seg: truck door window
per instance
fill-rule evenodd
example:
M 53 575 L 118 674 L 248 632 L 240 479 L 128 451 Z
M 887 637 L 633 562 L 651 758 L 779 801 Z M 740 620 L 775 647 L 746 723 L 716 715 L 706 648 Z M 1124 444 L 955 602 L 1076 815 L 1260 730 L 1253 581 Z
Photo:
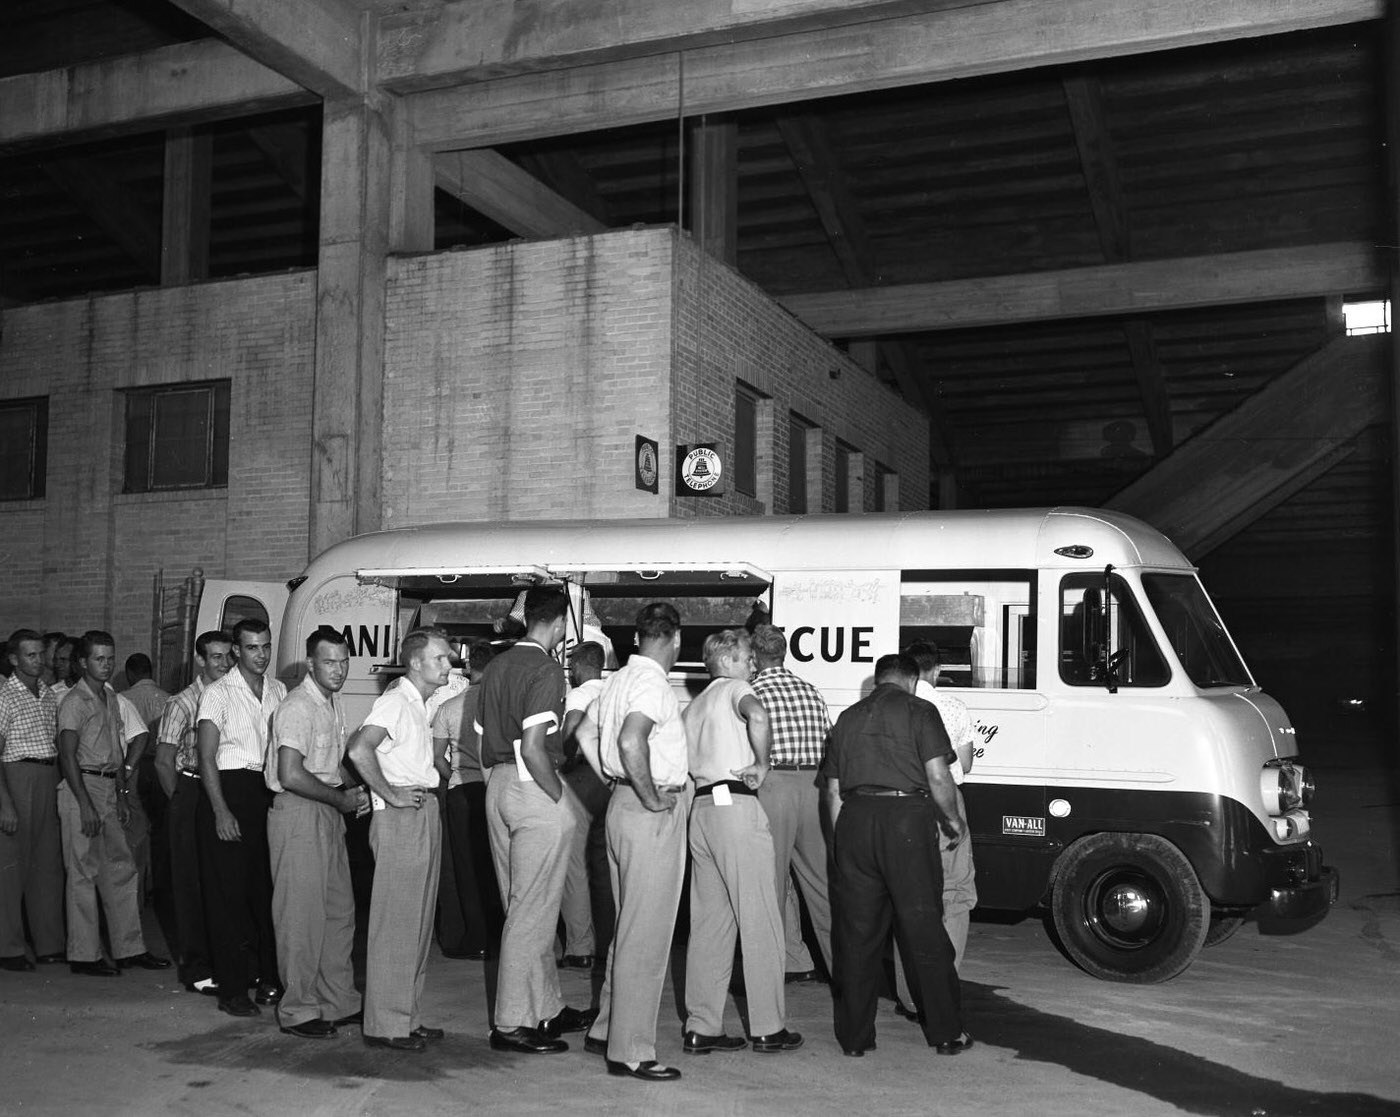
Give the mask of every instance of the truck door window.
M 1060 583 L 1060 672 L 1063 682 L 1080 686 L 1160 687 L 1170 680 L 1170 670 L 1127 583 L 1118 575 L 1086 572 L 1065 576 Z
M 936 644 L 940 653 L 940 681 L 941 685 L 1003 689 L 1034 689 L 1036 685 L 1036 660 L 1034 575 L 1027 571 L 905 571 L 901 578 L 899 647 L 920 639 Z
M 1146 596 L 1189 678 L 1197 687 L 1248 686 L 1253 682 L 1224 626 L 1199 581 L 1192 574 L 1165 574 L 1147 573 L 1141 578 Z

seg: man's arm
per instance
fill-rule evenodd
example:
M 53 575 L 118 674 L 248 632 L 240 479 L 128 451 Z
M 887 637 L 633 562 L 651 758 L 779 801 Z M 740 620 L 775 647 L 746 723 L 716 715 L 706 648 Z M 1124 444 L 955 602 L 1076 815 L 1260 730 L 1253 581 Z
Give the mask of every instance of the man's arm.
M 343 814 L 357 811 L 366 799 L 362 788 L 343 790 L 329 785 L 306 771 L 303 753 L 292 747 L 283 745 L 278 747 L 277 760 L 277 775 L 283 789 L 309 799 L 331 805 Z
M 941 816 L 940 825 L 949 839 L 946 849 L 954 849 L 965 837 L 966 829 L 958 810 L 956 785 L 953 780 L 945 757 L 939 756 L 927 761 L 924 766 L 928 785 L 933 801 Z
M 618 744 L 622 766 L 637 796 L 648 810 L 655 812 L 669 811 L 675 804 L 676 798 L 674 793 L 658 791 L 653 782 L 650 769 L 649 737 L 655 724 L 651 718 L 638 712 L 628 714 L 619 733 Z
M 94 836 L 101 830 L 101 820 L 93 805 L 83 781 L 77 758 L 79 740 L 77 731 L 73 729 L 62 729 L 58 736 L 58 753 L 61 770 L 70 790 L 77 800 L 80 809 L 81 829 L 85 836 Z
M 732 770 L 732 774 L 751 788 L 756 789 L 761 786 L 769 770 L 769 759 L 771 736 L 770 718 L 761 701 L 752 693 L 743 697 L 738 706 L 738 714 L 746 723 L 748 740 L 755 756 L 755 762 L 743 768 Z
M 433 741 L 433 763 L 442 781 L 444 788 L 450 780 L 452 774 L 451 765 L 447 755 L 451 742 L 451 738 L 434 736 Z
M 839 779 L 828 778 L 826 782 L 825 798 L 833 831 L 842 806 Z
M 536 722 L 523 730 L 519 756 L 530 775 L 538 786 L 557 804 L 563 794 L 563 784 L 550 758 L 545 744 L 550 722 Z
M 571 759 L 579 753 L 580 744 L 576 736 L 577 731 L 585 716 L 586 711 L 582 709 L 566 710 L 562 730 L 563 754 L 566 760 Z
M 128 822 L 130 813 L 129 801 L 127 797 L 135 788 L 136 769 L 149 737 L 149 730 L 138 734 L 131 738 L 128 744 L 122 768 L 117 783 L 117 816 L 124 826 Z
M 13 834 L 18 830 L 18 816 L 9 785 L 6 770 L 8 766 L 2 761 L 6 742 L 5 734 L 0 733 L 0 833 Z
M 173 798 L 176 789 L 178 776 L 175 759 L 178 746 L 161 740 L 156 747 L 153 764 L 158 781 L 167 799 Z
M 223 795 L 220 774 L 216 761 L 221 731 L 214 722 L 207 719 L 201 719 L 197 726 L 196 746 L 200 775 L 204 790 L 210 801 L 214 816 L 217 836 L 220 840 L 231 841 L 241 840 L 241 830 L 237 821 L 228 807 Z
M 415 809 L 421 807 L 422 798 L 420 789 L 406 787 L 402 788 L 388 784 L 378 762 L 377 749 L 388 736 L 388 730 L 381 726 L 365 724 L 355 731 L 350 740 L 347 753 L 366 785 L 388 805 L 396 808 Z

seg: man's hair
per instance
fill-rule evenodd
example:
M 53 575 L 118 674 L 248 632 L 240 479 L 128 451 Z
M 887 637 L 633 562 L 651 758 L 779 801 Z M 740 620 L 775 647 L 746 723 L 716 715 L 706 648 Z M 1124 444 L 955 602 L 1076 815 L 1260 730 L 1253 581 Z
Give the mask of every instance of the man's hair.
M 400 663 L 405 669 L 409 668 L 413 659 L 419 657 L 422 652 L 433 638 L 444 639 L 442 630 L 434 628 L 418 628 L 409 632 L 403 639 L 399 657 Z
M 258 635 L 264 633 L 271 633 L 270 626 L 267 621 L 254 617 L 248 617 L 237 622 L 232 631 L 233 642 L 236 647 L 241 644 L 242 635 Z
M 131 653 L 125 662 L 124 668 L 127 679 L 133 682 L 144 679 L 151 678 L 153 674 L 153 665 L 149 656 L 141 652 Z
M 605 663 L 605 653 L 601 644 L 595 641 L 588 641 L 576 645 L 571 652 L 571 663 L 576 663 L 581 666 L 594 669 L 601 673 Z
M 100 630 L 88 630 L 78 641 L 77 652 L 78 658 L 85 659 L 89 657 L 95 647 L 104 646 L 115 648 L 115 639 L 110 633 Z
M 764 663 L 781 664 L 786 657 L 787 649 L 787 640 L 782 630 L 771 624 L 760 624 L 754 628 L 752 636 L 752 645 L 755 656 Z
M 720 661 L 727 657 L 731 657 L 742 649 L 749 646 L 750 640 L 748 633 L 742 629 L 729 628 L 710 634 L 705 638 L 702 649 L 702 658 L 710 674 L 717 674 Z
M 233 645 L 234 639 L 229 632 L 221 630 L 209 630 L 200 634 L 195 641 L 195 652 L 201 658 L 207 658 L 209 646 L 214 643 Z
M 936 644 L 923 640 L 917 640 L 908 644 L 903 650 L 903 654 L 910 657 L 916 662 L 920 675 L 925 675 L 938 669 L 940 663 L 939 650 Z
M 476 640 L 471 643 L 468 649 L 467 662 L 469 671 L 479 671 L 484 670 L 494 657 L 495 653 L 491 643 L 486 640 Z
M 636 630 L 640 644 L 660 640 L 669 640 L 681 627 L 680 615 L 675 607 L 668 602 L 655 602 L 644 606 L 638 612 L 636 620 Z
M 55 647 L 55 655 L 66 646 L 70 649 L 70 653 L 76 652 L 80 643 L 80 638 L 73 636 L 64 636 Z
M 27 628 L 21 628 L 13 632 L 5 642 L 6 653 L 18 654 L 18 645 L 24 641 L 33 641 L 43 644 L 44 639 L 37 631 Z
M 322 624 L 306 638 L 306 654 L 308 658 L 314 657 L 318 644 L 326 643 L 339 647 L 348 647 L 348 642 L 343 633 L 330 626 Z
M 61 631 L 50 631 L 42 635 L 42 642 L 46 650 L 51 644 L 55 647 L 65 639 L 65 634 Z M 29 637 L 29 639 L 40 638 L 36 636 Z
M 524 616 L 527 629 L 542 624 L 550 624 L 567 613 L 569 603 L 567 595 L 561 590 L 551 587 L 536 587 L 527 591 L 524 606 Z
M 877 684 L 893 681 L 897 678 L 907 681 L 917 680 L 919 676 L 918 664 L 912 657 L 904 653 L 892 653 L 879 658 L 875 664 L 874 677 Z

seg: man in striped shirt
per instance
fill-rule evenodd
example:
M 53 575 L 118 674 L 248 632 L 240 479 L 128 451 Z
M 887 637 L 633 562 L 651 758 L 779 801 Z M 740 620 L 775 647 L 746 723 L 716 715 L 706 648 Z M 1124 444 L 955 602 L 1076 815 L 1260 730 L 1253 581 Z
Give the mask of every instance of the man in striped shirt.
M 225 676 L 233 666 L 232 641 L 227 633 L 213 630 L 204 632 L 196 639 L 194 661 L 197 673 L 192 683 L 172 697 L 160 721 L 155 758 L 156 775 L 169 801 L 167 823 L 172 894 L 180 980 L 188 991 L 214 995 L 217 991 L 212 975 L 199 865 L 196 814 L 200 793 L 196 732 L 200 699 L 208 686 Z
M 240 1018 L 259 1014 L 258 1004 L 276 1004 L 281 995 L 271 914 L 272 887 L 267 832 L 269 792 L 263 777 L 271 714 L 287 694 L 282 682 L 264 677 L 272 657 L 272 637 L 267 622 L 251 619 L 240 620 L 233 632 L 236 668 L 207 687 L 200 701 L 196 738 L 202 792 L 196 818 L 206 911 L 219 1009 Z M 256 1004 L 245 992 L 255 977 L 257 981 Z
M 769 714 L 771 730 L 769 773 L 759 790 L 759 799 L 767 815 L 773 838 L 778 895 L 785 895 L 790 871 L 794 871 L 828 972 L 832 966 L 831 939 L 832 915 L 828 889 L 827 848 L 821 824 L 817 771 L 822 763 L 831 725 L 825 700 L 816 688 L 784 667 L 788 644 L 782 630 L 765 623 L 754 628 L 752 642 L 756 672 L 751 686 Z M 799 928 L 788 926 L 787 930 L 788 956 L 784 967 L 789 974 L 807 975 L 807 967 L 793 957 L 794 950 L 802 948 Z
M 56 801 L 58 781 L 57 752 L 55 747 L 57 699 L 42 677 L 42 638 L 34 630 L 20 629 L 7 640 L 7 657 L 14 673 L 0 685 L 0 969 L 22 971 L 34 969 L 25 953 L 22 913 L 27 919 L 40 962 L 62 961 L 64 946 L 64 877 Z

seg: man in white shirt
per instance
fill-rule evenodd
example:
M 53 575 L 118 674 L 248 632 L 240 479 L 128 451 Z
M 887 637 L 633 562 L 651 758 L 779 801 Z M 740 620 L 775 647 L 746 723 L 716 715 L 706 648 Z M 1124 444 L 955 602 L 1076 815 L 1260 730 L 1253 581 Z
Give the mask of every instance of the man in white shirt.
M 442 1039 L 443 1029 L 423 1025 L 419 1020 L 441 863 L 441 823 L 435 790 L 440 778 L 435 765 L 427 701 L 447 681 L 451 671 L 451 648 L 438 630 L 416 630 L 404 637 L 399 659 L 407 672 L 376 700 L 362 727 L 352 735 L 347 753 L 372 794 L 371 846 L 376 857 L 368 933 L 362 1036 L 367 1046 L 410 1052 L 424 1052 L 428 1041 Z
M 602 675 L 606 654 L 602 645 L 592 640 L 573 646 L 568 667 L 571 688 L 566 696 L 562 734 L 565 759 L 559 773 L 576 795 L 568 802 L 575 811 L 577 824 L 569 854 L 561 912 L 565 938 L 560 967 L 591 970 L 599 953 L 599 938 L 606 948 L 613 914 L 607 879 L 604 823 L 610 792 L 588 760 L 580 754 L 575 732 L 587 713 L 594 710 L 604 685 Z

